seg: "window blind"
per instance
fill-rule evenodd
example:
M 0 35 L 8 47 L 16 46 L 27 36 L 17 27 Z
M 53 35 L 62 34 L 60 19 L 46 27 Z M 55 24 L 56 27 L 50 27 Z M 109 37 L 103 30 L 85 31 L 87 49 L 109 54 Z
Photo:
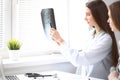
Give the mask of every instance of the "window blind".
M 5 45 L 4 46 L 5 42 L 4 43 L 5 39 L 4 41 L 5 37 L 4 39 L 5 35 L 5 28 L 4 30 L 5 26 L 5 7 L 4 0 L 0 0 L 0 49 L 4 47 Z
M 35 55 L 35 52 L 44 51 L 59 50 L 58 46 L 57 45 L 52 39 L 50 40 L 47 39 L 44 33 L 43 27 L 41 19 L 41 14 L 40 14 L 42 9 L 45 8 L 54 8 L 55 17 L 57 28 L 59 31 L 61 35 L 63 35 L 64 38 L 68 39 L 68 36 L 67 15 L 68 17 L 67 12 L 67 3 L 68 5 L 67 1 L 69 0 L 16 0 L 15 5 L 16 8 L 13 8 L 17 10 L 13 10 L 15 14 L 14 16 L 13 14 L 14 24 L 12 27 L 14 28 L 14 32 L 17 32 L 15 33 L 14 33 L 16 38 L 18 38 L 22 43 L 21 53 L 22 52 L 28 52 L 26 53 L 34 52 Z

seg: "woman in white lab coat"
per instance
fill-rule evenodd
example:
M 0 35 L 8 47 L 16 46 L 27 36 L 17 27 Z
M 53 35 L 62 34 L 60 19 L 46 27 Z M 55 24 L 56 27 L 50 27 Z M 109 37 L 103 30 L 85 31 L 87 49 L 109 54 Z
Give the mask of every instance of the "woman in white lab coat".
M 112 31 L 115 32 L 120 32 L 120 1 L 115 1 L 117 2 L 113 2 L 109 7 L 109 12 L 108 13 L 109 17 L 108 21 L 110 25 Z M 120 57 L 118 63 L 117 67 L 115 66 L 111 67 L 111 72 L 108 77 L 109 79 L 110 80 L 120 80 Z M 119 46 L 120 46 L 120 45 L 119 44 Z
M 110 67 L 114 65 L 115 66 L 117 65 L 118 57 L 118 52 L 117 48 L 116 41 L 114 34 L 111 30 L 108 23 L 107 24 L 108 16 L 108 12 L 106 4 L 101 0 L 94 0 L 92 1 L 87 3 L 86 6 L 86 14 L 85 19 L 91 28 L 93 28 L 94 29 L 90 30 L 90 35 L 88 41 L 85 43 L 87 44 L 85 48 L 81 51 L 75 49 L 71 49 L 71 48 L 67 43 L 60 35 L 58 31 L 52 28 L 50 32 L 51 32 L 50 34 L 51 36 L 54 40 L 60 47 L 61 48 L 61 52 L 71 63 L 77 67 L 77 69 L 76 73 L 81 75 L 84 76 L 99 78 L 107 80 L 108 78 L 109 71 Z

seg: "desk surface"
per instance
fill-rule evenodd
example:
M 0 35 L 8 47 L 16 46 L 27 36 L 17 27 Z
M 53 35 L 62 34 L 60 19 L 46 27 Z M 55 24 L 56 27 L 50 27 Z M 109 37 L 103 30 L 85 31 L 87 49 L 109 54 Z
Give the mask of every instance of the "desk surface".
M 43 72 L 38 74 L 47 75 L 55 75 L 57 76 L 46 77 L 42 78 L 44 77 L 37 77 L 36 79 L 32 78 L 29 78 L 24 75 L 17 75 L 20 80 L 104 80 L 102 79 L 93 78 L 89 77 L 90 78 L 86 77 L 82 77 L 79 75 L 74 74 L 65 72 L 57 71 L 46 71 L 48 72 Z

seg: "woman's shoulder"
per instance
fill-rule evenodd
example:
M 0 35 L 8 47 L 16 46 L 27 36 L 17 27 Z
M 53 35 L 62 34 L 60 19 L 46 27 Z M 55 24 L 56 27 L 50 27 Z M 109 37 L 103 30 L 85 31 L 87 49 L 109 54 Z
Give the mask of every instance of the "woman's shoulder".
M 112 38 L 111 38 L 110 34 L 106 33 L 107 32 L 102 31 L 99 36 L 99 38 L 102 42 L 103 39 L 103 41 L 107 41 L 112 42 Z
M 102 32 L 105 34 L 102 36 L 108 38 L 112 39 L 110 35 L 111 34 L 109 34 L 105 32 Z

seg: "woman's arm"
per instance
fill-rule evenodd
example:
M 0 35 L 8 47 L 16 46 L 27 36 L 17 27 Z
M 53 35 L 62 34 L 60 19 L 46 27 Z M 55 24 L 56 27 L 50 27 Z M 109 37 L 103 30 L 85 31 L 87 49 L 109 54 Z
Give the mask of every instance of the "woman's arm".
M 89 49 L 83 50 L 80 52 L 78 50 L 72 49 L 70 47 L 61 37 L 59 33 L 54 29 L 51 29 L 51 35 L 52 37 L 60 46 L 62 54 L 75 65 L 77 66 L 82 65 L 87 65 L 96 63 L 102 60 L 107 56 L 108 56 L 109 53 L 111 53 L 112 40 L 110 36 L 107 34 L 104 35 L 104 34 L 99 37 L 100 38 L 93 42 L 93 44 L 89 47 L 87 48 Z M 89 43 L 91 43 L 90 41 Z
M 98 41 L 93 43 L 89 48 L 88 46 L 88 49 L 83 50 L 80 52 L 77 50 L 73 49 L 72 50 L 66 42 L 62 43 L 60 47 L 61 47 L 62 54 L 75 65 L 77 66 L 82 65 L 87 65 L 94 64 L 102 60 L 107 56 L 110 56 L 111 54 L 112 47 L 111 49 L 112 45 L 112 40 L 110 36 L 105 34 L 106 35 L 102 37 L 104 38 L 99 39 Z

